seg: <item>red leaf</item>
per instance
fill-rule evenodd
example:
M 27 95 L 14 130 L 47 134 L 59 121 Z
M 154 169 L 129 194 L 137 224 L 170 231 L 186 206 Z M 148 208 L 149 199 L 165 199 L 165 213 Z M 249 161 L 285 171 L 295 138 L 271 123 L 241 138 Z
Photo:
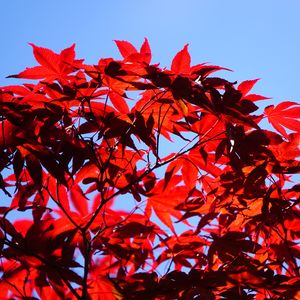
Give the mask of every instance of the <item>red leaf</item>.
M 53 177 L 49 177 L 48 182 L 48 188 L 50 192 L 52 198 L 63 206 L 63 207 L 69 214 L 70 210 L 69 200 L 68 195 L 65 186 L 59 184 Z
M 238 87 L 238 90 L 244 95 L 248 94 L 248 93 L 253 87 L 257 82 L 260 79 L 255 79 L 253 80 L 247 80 L 240 83 Z
M 109 92 L 109 97 L 114 107 L 121 113 L 125 114 L 129 112 L 129 108 L 126 102 L 123 97 L 118 94 L 119 93 L 112 92 L 110 94 Z
M 49 70 L 53 71 L 53 73 L 59 73 L 58 65 L 60 61 L 59 55 L 55 53 L 51 50 L 46 48 L 40 47 L 37 46 L 31 43 L 30 44 L 33 48 L 33 52 L 36 59 L 40 64 Z
M 149 64 L 151 61 L 152 56 L 150 46 L 148 42 L 147 38 L 145 38 L 144 42 L 141 47 L 140 52 L 142 54 L 145 56 L 144 62 Z
M 130 55 L 133 54 L 138 53 L 138 52 L 134 46 L 130 43 L 126 41 L 116 40 L 115 41 L 115 42 L 120 52 L 124 59 Z
M 191 60 L 190 55 L 188 51 L 188 45 L 189 44 L 185 45 L 183 49 L 176 54 L 172 62 L 171 69 L 171 70 L 177 74 L 183 73 L 186 74 L 190 73 L 190 66 Z
M 27 68 L 23 71 L 16 75 L 11 75 L 7 77 L 10 78 L 16 78 L 33 79 L 40 79 L 45 78 L 51 76 L 55 76 L 55 73 L 46 68 L 42 66 L 34 66 L 36 67 Z
M 163 190 L 168 187 L 170 181 L 173 177 L 178 171 L 180 168 L 182 166 L 175 161 L 169 164 L 165 173 L 164 180 L 164 185 Z
M 148 202 L 146 210 L 150 210 L 150 207 L 152 207 L 155 213 L 160 220 L 174 232 L 175 232 L 174 226 L 171 217 L 173 217 L 178 220 L 182 218 L 182 213 L 175 208 L 187 197 L 188 187 L 186 186 L 178 186 L 182 179 L 180 175 L 173 175 L 169 181 L 166 187 L 165 186 L 164 180 L 159 181 L 156 185 L 151 192 L 151 197 L 148 198 Z
M 68 48 L 62 50 L 60 54 L 60 59 L 61 61 L 69 64 L 73 63 L 73 62 L 75 58 L 75 43 Z
M 75 57 L 75 53 L 74 48 L 75 48 L 75 44 L 68 48 L 62 50 L 60 54 L 55 54 L 52 50 L 34 45 L 35 44 L 30 44 L 33 48 L 33 52 L 36 59 L 40 64 L 40 66 L 33 67 L 31 68 L 27 68 L 23 71 L 16 75 L 12 75 L 7 77 L 19 78 L 34 79 L 39 79 L 46 78 L 48 82 L 54 80 L 58 78 L 62 78 L 70 73 L 74 71 L 73 66 Z M 82 60 L 76 60 L 77 66 L 81 66 Z
M 82 190 L 79 185 L 74 185 L 71 190 L 70 193 L 70 197 L 73 204 L 76 209 L 81 215 L 83 217 L 87 215 L 88 213 L 88 206 L 87 199 L 84 194 Z
M 214 65 L 206 65 L 206 63 L 202 63 L 204 64 L 199 64 L 192 67 L 191 68 L 191 73 L 197 75 L 197 77 L 200 76 L 203 78 L 206 78 L 208 75 L 217 71 L 223 70 L 228 71 L 232 71 L 232 70 L 218 66 Z
M 182 171 L 181 169 L 183 179 L 186 186 L 187 186 L 191 189 L 192 189 L 196 186 L 196 182 L 198 175 L 198 170 L 196 165 L 186 157 L 186 159 L 182 159 Z
M 11 86 L 7 86 L 3 88 L 4 91 L 11 92 L 15 94 L 16 95 L 26 96 L 30 94 L 31 92 L 26 86 L 18 85 L 9 85 Z
M 250 95 L 245 95 L 243 98 L 243 99 L 253 101 L 253 102 L 261 100 L 268 100 L 271 98 L 260 95 L 254 94 L 248 94 Z
M 272 105 L 265 108 L 264 112 L 267 117 L 270 124 L 280 133 L 288 139 L 288 135 L 284 127 L 285 127 L 293 131 L 300 132 L 300 105 L 295 102 L 287 101 L 279 104 L 275 107 Z
M 76 176 L 75 183 L 79 183 L 85 179 L 88 178 L 98 178 L 99 172 L 99 168 L 94 164 L 89 163 L 80 168 L 80 169 Z
M 6 147 L 10 146 L 14 143 L 16 131 L 17 131 L 17 127 L 7 120 L 2 120 L 4 121 L 0 121 L 0 147 Z

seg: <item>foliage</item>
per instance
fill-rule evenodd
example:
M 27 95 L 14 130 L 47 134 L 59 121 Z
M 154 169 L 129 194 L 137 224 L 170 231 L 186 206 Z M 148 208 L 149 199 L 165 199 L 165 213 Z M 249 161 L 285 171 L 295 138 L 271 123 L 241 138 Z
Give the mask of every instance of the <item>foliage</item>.
M 0 228 L 1 270 L 0 299 L 188 299 L 295 299 L 300 297 L 299 248 L 300 226 L 300 186 L 291 181 L 299 171 L 300 105 L 289 101 L 267 107 L 259 114 L 254 114 L 258 109 L 256 101 L 269 99 L 249 92 L 257 80 L 244 81 L 238 85 L 210 74 L 225 68 L 206 64 L 192 65 L 187 45 L 175 55 L 169 70 L 151 63 L 151 51 L 146 38 L 139 51 L 127 41 L 115 41 L 123 59 L 103 58 L 93 66 L 75 58 L 74 45 L 58 53 L 32 44 L 34 55 L 39 65 L 9 77 L 34 80 L 27 83 L 2 87 L 0 96 L 1 114 L 0 135 L 1 167 L 0 187 L 5 195 L 1 201 L 0 214 Z M 276 131 L 262 129 L 263 120 L 268 120 Z

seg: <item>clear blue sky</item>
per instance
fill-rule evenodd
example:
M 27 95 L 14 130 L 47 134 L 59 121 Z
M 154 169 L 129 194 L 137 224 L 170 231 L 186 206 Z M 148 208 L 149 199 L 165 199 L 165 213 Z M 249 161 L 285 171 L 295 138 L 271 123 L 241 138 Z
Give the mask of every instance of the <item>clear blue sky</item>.
M 164 66 L 169 66 L 172 56 L 188 42 L 194 64 L 206 61 L 233 69 L 235 73 L 226 75 L 228 79 L 241 81 L 247 79 L 262 78 L 255 91 L 274 98 L 274 101 L 291 100 L 300 102 L 299 90 L 300 46 L 300 0 L 253 0 L 249 1 L 231 0 L 153 0 L 149 1 L 127 0 L 104 1 L 98 0 L 53 0 L 49 1 L 19 0 L 3 1 L 1 8 L 2 12 L 0 20 L 1 36 L 0 59 L 0 86 L 12 84 L 14 79 L 3 79 L 8 75 L 17 73 L 26 67 L 35 65 L 31 50 L 27 43 L 30 42 L 59 51 L 75 42 L 79 58 L 85 58 L 88 63 L 96 63 L 101 56 L 117 57 L 118 53 L 112 41 L 116 39 L 126 39 L 139 46 L 144 37 L 148 37 L 153 50 L 154 58 L 153 62 L 160 62 Z

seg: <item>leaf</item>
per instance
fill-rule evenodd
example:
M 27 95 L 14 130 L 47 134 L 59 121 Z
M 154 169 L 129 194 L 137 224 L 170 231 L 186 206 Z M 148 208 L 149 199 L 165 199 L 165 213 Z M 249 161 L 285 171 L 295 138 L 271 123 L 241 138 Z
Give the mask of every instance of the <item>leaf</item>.
M 69 213 L 70 212 L 70 208 L 69 199 L 66 189 L 66 187 L 58 183 L 53 177 L 49 177 L 48 180 L 48 188 L 50 192 L 51 197 L 56 201 L 61 204 L 65 211 Z
M 123 97 L 119 95 L 120 94 L 114 92 L 110 92 L 109 95 L 109 97 L 114 107 L 121 113 L 125 114 L 129 112 L 129 108 L 126 102 Z
M 253 102 L 261 100 L 269 100 L 270 98 L 260 95 L 254 94 L 248 94 L 250 95 L 245 95 L 243 98 L 247 100 L 253 101 Z
M 34 155 L 29 155 L 25 157 L 26 162 L 26 166 L 29 173 L 35 184 L 40 188 L 42 187 L 43 177 L 43 173 L 42 168 L 39 161 L 38 160 Z
M 276 145 L 280 144 L 284 141 L 280 135 L 274 132 L 266 130 L 253 130 L 247 137 L 247 139 L 250 143 L 264 145 Z
M 90 178 L 98 178 L 99 172 L 100 172 L 98 167 L 94 164 L 89 163 L 87 164 L 86 164 L 82 167 L 80 169 L 76 176 L 75 181 L 76 185 L 77 184 L 81 182 L 85 179 Z
M 60 54 L 60 58 L 61 62 L 66 62 L 64 63 L 72 64 L 75 58 L 75 43 L 68 48 L 62 50 Z
M 149 44 L 147 38 L 145 38 L 144 42 L 141 47 L 140 49 L 140 53 L 144 55 L 145 59 L 144 60 L 145 63 L 150 64 L 152 56 L 151 51 L 150 45 Z
M 56 74 L 50 71 L 46 68 L 42 66 L 35 66 L 37 67 L 28 68 L 16 75 L 11 75 L 7 77 L 10 78 L 16 78 L 33 79 L 40 79 L 53 76 Z
M 248 193 L 255 192 L 257 188 L 264 184 L 265 181 L 268 174 L 267 170 L 266 170 L 264 165 L 260 165 L 256 167 L 247 175 L 246 181 L 244 183 L 245 188 L 245 192 Z
M 188 45 L 189 44 L 185 45 L 183 49 L 176 54 L 172 62 L 171 69 L 174 73 L 179 74 L 189 74 L 190 72 L 190 66 L 191 60 L 190 55 L 188 51 Z
M 285 128 L 287 128 L 293 131 L 300 132 L 300 104 L 295 102 L 287 101 L 279 104 L 275 107 L 272 105 L 265 108 L 264 113 L 268 119 L 269 123 L 281 134 L 288 139 L 288 135 Z
M 256 79 L 252 80 L 247 80 L 240 83 L 238 87 L 238 90 L 244 95 L 248 94 L 249 92 L 253 87 L 260 79 Z
M 176 105 L 177 105 L 184 116 L 188 116 L 188 108 L 184 101 L 185 100 L 179 99 L 177 101 L 176 99 L 176 103 L 175 101 Z
M 8 120 L 2 120 L 4 121 L 0 121 L 0 148 L 3 147 L 13 146 L 16 142 L 16 134 L 17 128 L 13 123 Z
M 3 278 L 0 282 L 0 299 L 11 299 L 13 294 L 14 295 L 21 295 L 17 293 L 14 291 L 18 290 L 21 290 L 24 286 L 24 280 L 26 277 L 26 271 L 24 266 L 20 265 L 20 263 L 13 260 L 14 261 L 7 261 L 3 260 L 5 261 L 2 265 L 2 269 L 6 276 L 4 281 Z
M 228 71 L 232 71 L 232 70 L 218 66 L 212 65 L 206 65 L 206 63 L 202 63 L 204 64 L 199 64 L 192 67 L 191 68 L 191 73 L 198 76 L 195 79 L 200 76 L 203 79 L 207 77 L 208 75 L 217 71 L 224 70 Z
M 55 74 L 55 73 L 59 73 L 58 63 L 60 62 L 59 55 L 55 53 L 51 50 L 46 48 L 40 47 L 37 46 L 31 43 L 29 44 L 32 46 L 34 55 L 36 59 L 40 64 L 42 66 L 51 71 Z
M 178 186 L 179 182 L 183 179 L 178 175 L 173 175 L 169 181 L 167 186 L 165 187 L 164 180 L 160 180 L 152 190 L 151 195 L 148 199 L 147 207 L 146 210 L 152 207 L 155 213 L 162 223 L 163 223 L 168 227 L 175 233 L 175 230 L 171 216 L 179 220 L 182 216 L 182 213 L 176 209 L 177 205 L 183 201 L 187 195 L 188 187 L 184 186 Z M 170 171 L 173 172 L 173 169 Z
M 211 223 L 211 221 L 215 219 L 218 215 L 219 214 L 214 212 L 210 212 L 202 217 L 201 218 L 197 226 L 196 232 L 194 233 L 199 234 L 201 232 L 202 228 L 206 226 L 206 225 Z
M 0 221 L 0 226 L 3 231 L 5 235 L 7 234 L 11 236 L 15 241 L 19 241 L 22 240 L 22 236 L 16 229 L 12 223 L 8 220 L 4 218 L 1 218 Z
M 70 191 L 70 197 L 73 204 L 76 209 L 80 214 L 83 217 L 87 215 L 88 213 L 88 199 L 83 192 L 79 185 L 75 184 L 77 185 L 73 185 Z
M 62 50 L 60 54 L 55 54 L 52 50 L 34 45 L 35 44 L 30 43 L 33 49 L 33 53 L 37 62 L 41 65 L 31 68 L 27 68 L 23 71 L 16 75 L 12 75 L 8 77 L 16 78 L 37 79 L 41 79 L 45 78 L 45 82 L 50 82 L 58 78 L 63 79 L 70 73 L 74 71 L 72 65 L 76 62 L 79 66 L 80 61 L 75 61 L 75 54 L 74 47 L 75 49 L 75 44 L 68 48 Z
M 227 147 L 228 149 L 229 143 L 227 139 L 222 139 L 220 143 L 218 145 L 215 151 L 215 162 L 217 162 L 224 154 Z
M 213 161 L 210 157 L 206 158 L 206 161 L 200 153 L 199 151 L 192 150 L 189 156 L 189 160 L 193 162 L 193 163 L 199 170 L 203 170 L 207 172 L 215 177 L 218 177 L 220 174 L 220 169 L 211 162 Z M 212 157 L 215 159 L 215 156 Z
M 118 228 L 116 231 L 117 235 L 122 238 L 131 238 L 137 236 L 139 236 L 144 233 L 150 232 L 152 228 L 152 226 L 146 226 L 138 222 L 133 221 L 129 223 L 128 223 L 123 226 Z
M 19 181 L 19 177 L 23 169 L 24 165 L 24 159 L 19 150 L 17 150 L 14 156 L 13 163 L 13 167 L 14 173 L 16 177 L 16 181 L 18 182 Z
M 189 99 L 191 94 L 191 82 L 188 78 L 178 75 L 172 83 L 171 90 L 172 88 L 172 93 L 175 100 L 185 99 Z
M 146 192 L 147 192 L 151 191 L 154 187 L 157 179 L 155 175 L 156 174 L 152 172 L 150 173 L 146 176 L 143 178 L 143 182 Z
M 59 297 L 64 297 L 65 293 L 65 286 L 64 286 L 62 278 L 57 275 L 57 274 L 53 268 L 47 267 L 46 266 L 45 270 L 47 274 L 48 279 L 50 284 Z
M 198 175 L 198 170 L 196 165 L 187 157 L 186 158 L 181 160 L 182 162 L 182 168 L 181 173 L 182 171 L 182 177 L 185 184 L 187 186 L 191 189 L 195 188 Z
M 41 163 L 49 173 L 61 183 L 66 186 L 68 185 L 65 176 L 65 171 L 62 165 L 56 162 L 55 160 L 43 155 L 41 156 L 39 157 L 39 155 L 37 153 L 37 157 L 41 158 L 40 159 Z
M 127 42 L 128 41 L 115 40 L 115 42 L 120 52 L 124 59 L 126 59 L 129 55 L 133 54 L 138 53 L 136 49 L 131 43 Z
M 164 179 L 164 183 L 163 190 L 167 188 L 169 185 L 170 181 L 176 173 L 177 173 L 181 166 L 175 162 L 169 164 L 165 173 Z

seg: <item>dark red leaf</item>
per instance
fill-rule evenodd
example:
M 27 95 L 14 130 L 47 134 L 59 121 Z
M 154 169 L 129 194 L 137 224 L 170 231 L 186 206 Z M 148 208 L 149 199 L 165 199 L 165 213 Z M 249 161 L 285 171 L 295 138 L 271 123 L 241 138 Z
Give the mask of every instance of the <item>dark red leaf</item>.
M 42 187 L 43 177 L 43 172 L 40 163 L 37 158 L 32 155 L 28 155 L 27 157 L 26 155 L 26 166 L 29 173 L 35 184 L 40 188 Z

